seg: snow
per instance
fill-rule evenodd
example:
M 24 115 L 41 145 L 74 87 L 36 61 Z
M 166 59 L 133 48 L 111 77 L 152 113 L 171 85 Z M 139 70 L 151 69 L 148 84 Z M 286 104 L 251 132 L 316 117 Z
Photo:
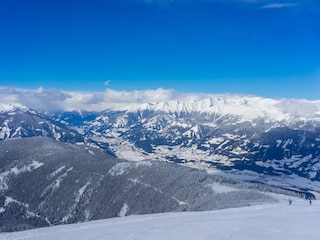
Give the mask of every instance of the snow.
M 242 147 L 239 146 L 237 147 L 231 151 L 230 152 L 236 155 L 245 154 L 246 154 L 249 152 L 240 148 Z
M 118 158 L 128 160 L 135 161 L 139 161 L 146 160 L 147 158 L 147 154 L 135 147 L 134 144 L 129 142 L 130 141 L 125 140 L 118 136 L 119 134 L 114 132 L 110 132 L 105 136 L 108 137 L 108 143 L 111 151 L 115 153 L 115 154 Z
M 238 189 L 224 185 L 218 184 L 219 183 L 216 183 L 212 184 L 206 185 L 212 188 L 212 190 L 218 193 L 226 193 L 236 191 L 238 191 Z
M 17 166 L 13 167 L 10 169 L 1 173 L 0 176 L 0 190 L 6 190 L 8 187 L 7 183 L 8 179 L 9 176 L 13 174 L 16 175 L 27 172 L 30 172 L 44 165 L 43 163 L 36 161 L 32 161 L 32 163 L 22 166 L 24 167 L 18 168 Z
M 224 134 L 222 136 L 227 138 L 228 139 L 235 140 L 239 139 L 239 136 L 237 135 L 232 134 L 228 133 Z
M 284 149 L 286 149 L 288 144 L 289 144 L 289 145 L 293 143 L 293 139 L 287 139 L 282 147 Z
M 124 203 L 120 211 L 119 216 L 120 217 L 125 217 L 127 212 L 128 212 L 129 208 L 130 207 L 126 204 L 128 203 Z
M 84 111 L 90 111 L 121 110 L 133 112 L 146 110 L 151 111 L 161 111 L 180 114 L 185 113 L 213 114 L 218 118 L 221 116 L 234 115 L 239 116 L 239 120 L 244 121 L 251 121 L 254 119 L 265 118 L 274 121 L 290 121 L 310 119 L 316 120 L 320 120 L 320 101 L 311 101 L 303 99 L 277 99 L 265 98 L 254 96 L 223 94 L 182 94 L 172 95 L 172 92 L 163 89 L 159 89 L 153 92 L 158 96 L 161 91 L 161 97 L 155 99 L 154 95 L 147 91 L 136 91 L 131 93 L 117 92 L 109 89 L 104 97 L 101 97 L 102 102 L 81 102 L 80 99 L 86 99 L 88 95 L 92 96 L 97 94 L 87 93 L 82 98 L 80 93 L 67 92 L 68 96 L 65 102 L 58 100 L 61 110 L 69 111 L 71 110 Z M 6 112 L 13 115 L 17 109 L 24 111 L 28 111 L 34 113 L 22 104 L 8 100 L 6 101 L 10 104 L 4 103 L 0 104 L 0 112 Z M 40 104 L 42 107 L 32 104 L 27 107 L 46 110 L 46 106 L 52 106 L 52 104 Z M 117 122 L 118 127 L 126 125 L 127 119 L 123 118 L 119 118 Z M 96 122 L 99 126 L 103 123 L 108 123 L 108 118 L 101 118 Z M 53 97 L 51 100 L 57 105 Z M 28 103 L 35 102 L 40 102 L 35 100 Z M 118 97 L 111 97 L 113 95 Z
M 76 197 L 75 202 L 77 205 L 80 201 L 80 200 L 86 189 L 91 183 L 91 181 L 88 181 L 83 187 L 78 190 L 78 193 Z
M 176 113 L 179 115 L 182 113 L 190 113 L 195 112 L 207 114 L 214 114 L 218 117 L 220 116 L 235 115 L 240 117 L 239 120 L 243 122 L 261 118 L 269 119 L 271 121 L 290 121 L 296 119 L 312 119 L 319 120 L 320 105 L 318 101 L 297 100 L 279 99 L 272 99 L 253 96 L 235 95 L 209 95 L 205 97 L 198 96 L 193 98 L 188 97 L 175 100 L 142 104 L 140 103 L 125 104 L 121 107 L 111 108 L 115 110 L 138 111 L 148 110 L 151 111 L 162 111 L 170 113 Z
M 140 162 L 127 162 L 119 163 L 113 166 L 108 172 L 109 175 L 114 176 L 119 176 L 125 174 L 127 174 L 130 169 L 133 168 L 137 168 L 143 166 L 150 166 L 152 165 L 151 161 L 142 161 Z
M 95 152 L 94 154 L 93 150 L 89 150 L 89 152 L 88 150 L 89 154 L 93 155 L 94 156 L 95 156 Z
M 277 142 L 277 147 L 276 145 L 277 148 L 281 146 L 280 145 L 282 142 L 283 141 L 279 139 L 275 142 Z
M 173 196 L 170 197 L 175 200 L 179 205 L 190 205 L 188 203 L 180 200 Z
M 13 137 L 20 136 L 22 131 L 22 127 L 18 127 L 14 130 L 16 131 L 10 136 Z
M 66 222 L 72 217 L 73 217 L 75 211 L 84 193 L 87 188 L 91 183 L 91 180 L 89 180 L 86 184 L 77 191 L 73 205 L 72 204 L 70 208 L 69 206 L 69 213 L 65 216 L 63 217 L 62 222 Z M 88 219 L 90 215 L 90 213 L 87 209 L 85 212 L 85 218 Z
M 128 170 L 130 166 L 129 163 L 121 163 L 117 164 L 111 168 L 108 172 L 109 175 L 114 176 L 119 176 L 127 173 L 127 169 Z
M 160 193 L 163 194 L 163 191 L 162 190 L 151 185 L 147 183 L 142 182 L 136 178 L 137 179 L 128 178 L 128 180 L 135 184 L 138 184 L 144 186 L 146 188 L 151 188 L 155 191 Z M 189 205 L 189 204 L 185 202 L 180 200 L 173 196 L 169 196 L 174 200 L 180 205 Z
M 18 201 L 10 197 L 6 196 L 5 199 L 4 207 L 5 205 L 5 207 L 9 205 L 11 203 L 20 203 Z
M 59 168 L 50 174 L 49 173 L 48 179 L 50 179 L 54 177 L 66 168 L 66 166 L 63 166 Z
M 193 127 L 190 130 L 186 131 L 183 135 L 188 137 L 189 138 L 196 138 L 200 139 L 201 137 L 201 131 L 199 126 L 197 125 Z
M 17 200 L 7 196 L 5 196 L 5 198 L 4 207 L 1 207 L 0 209 L 0 213 L 2 213 L 6 211 L 5 207 L 11 204 L 11 203 L 15 203 L 26 208 L 27 209 L 26 212 L 26 217 L 28 218 L 32 217 L 37 216 L 37 214 L 29 210 L 29 204 L 26 204 L 22 202 L 20 202 Z
M 155 191 L 156 191 L 162 194 L 163 193 L 162 190 L 155 187 L 149 184 L 142 182 L 137 179 L 128 178 L 128 180 L 135 184 L 139 184 L 142 185 L 147 188 L 151 188 Z
M 235 169 L 228 172 L 215 171 L 215 173 L 225 177 L 232 178 L 239 180 L 246 181 L 261 182 L 272 186 L 276 186 L 291 189 L 299 190 L 309 188 L 307 189 L 312 189 L 317 192 L 320 192 L 320 181 L 315 181 L 299 176 L 295 174 L 274 176 L 264 174 L 260 174 L 252 171 L 247 170 L 241 171 Z
M 18 240 L 22 239 L 43 240 L 43 239 L 50 240 L 89 240 L 93 239 L 98 240 L 110 239 L 125 240 L 161 240 L 165 239 L 180 240 L 185 240 L 189 239 L 196 240 L 216 239 L 223 240 L 268 240 L 272 239 L 289 240 L 314 239 L 319 239 L 320 233 L 318 229 L 318 225 L 320 214 L 320 201 L 313 201 L 312 206 L 305 200 L 292 199 L 293 203 L 289 206 L 286 198 L 284 196 L 280 203 L 267 205 L 252 206 L 214 211 L 200 212 L 189 212 L 169 213 L 122 217 L 96 221 L 31 230 L 22 232 L 8 233 L 0 234 L 0 240 Z
M 10 136 L 10 129 L 8 125 L 9 121 L 8 119 L 4 121 L 2 125 L 1 127 L 0 125 L 0 139 L 2 139 L 9 138 Z
M 16 110 L 16 109 L 27 110 L 28 110 L 28 108 L 18 103 L 6 104 L 8 103 L 1 103 L 0 106 L 0 112 L 12 112 Z
M 213 144 L 221 144 L 225 139 L 220 137 L 218 138 L 212 138 L 212 139 L 208 141 L 208 143 Z
M 296 168 L 300 166 L 302 164 L 306 162 L 309 162 L 312 158 L 313 157 L 312 154 L 309 155 L 299 160 L 294 162 L 291 166 L 288 167 L 292 168 Z
M 72 171 L 73 169 L 73 167 L 68 168 L 62 175 L 61 175 L 56 179 L 48 186 L 46 188 L 42 194 L 41 193 L 41 197 L 42 197 L 46 194 L 51 190 L 51 194 L 52 193 L 57 189 L 59 188 L 62 181 L 68 176 L 68 172 Z

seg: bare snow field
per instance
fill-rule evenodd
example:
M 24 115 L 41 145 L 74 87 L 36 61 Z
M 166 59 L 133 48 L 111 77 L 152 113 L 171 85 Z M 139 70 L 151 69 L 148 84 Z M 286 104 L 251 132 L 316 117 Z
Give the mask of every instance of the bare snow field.
M 0 234 L 0 240 L 16 240 L 21 239 L 44 240 L 152 240 L 204 240 L 208 239 L 229 240 L 287 240 L 320 239 L 320 233 L 319 229 L 320 219 L 320 201 L 314 201 L 310 207 L 308 200 L 294 199 L 291 205 L 288 204 L 287 199 L 282 199 L 280 203 L 212 211 L 202 212 L 183 212 L 133 216 L 115 218 L 90 222 L 36 229 L 27 231 L 11 233 L 4 233 Z

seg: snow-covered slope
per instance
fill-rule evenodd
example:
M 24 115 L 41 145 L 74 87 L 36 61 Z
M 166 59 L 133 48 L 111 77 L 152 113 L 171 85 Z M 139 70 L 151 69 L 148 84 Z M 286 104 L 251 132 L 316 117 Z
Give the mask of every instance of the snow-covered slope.
M 190 239 L 195 240 L 215 239 L 224 240 L 268 240 L 272 239 L 287 240 L 316 239 L 320 239 L 320 234 L 318 227 L 320 212 L 320 203 L 314 200 L 311 207 L 307 200 L 293 200 L 293 204 L 289 206 L 285 198 L 280 204 L 252 206 L 242 208 L 205 212 L 173 213 L 158 214 L 139 216 L 135 216 L 97 221 L 86 223 L 60 226 L 14 233 L 9 233 L 0 235 L 0 240 L 17 240 L 21 239 L 44 240 L 67 240 L 71 239 L 84 240 L 94 239 L 97 240 L 114 239 L 121 240 L 161 240 L 165 239 L 184 240 Z

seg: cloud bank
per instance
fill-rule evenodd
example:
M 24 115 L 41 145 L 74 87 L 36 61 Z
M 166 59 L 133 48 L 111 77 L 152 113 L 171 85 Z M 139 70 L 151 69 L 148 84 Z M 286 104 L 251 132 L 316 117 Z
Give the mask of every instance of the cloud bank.
M 185 93 L 177 92 L 173 89 L 168 89 L 160 88 L 152 90 L 119 91 L 108 88 L 103 92 L 91 92 L 69 91 L 63 91 L 51 89 L 46 90 L 41 87 L 35 90 L 20 89 L 12 87 L 0 87 L 0 111 L 5 108 L 6 105 L 24 106 L 42 112 L 67 111 L 75 111 L 79 110 L 86 111 L 95 111 L 97 112 L 107 110 L 135 110 L 141 108 L 143 105 L 148 104 L 164 103 L 168 104 L 172 101 L 184 102 L 194 103 L 206 99 L 215 99 L 224 101 L 230 97 L 231 101 L 240 101 L 244 97 L 252 97 L 256 99 L 260 97 L 250 95 L 236 94 L 230 94 L 226 93 L 220 94 L 198 93 Z M 311 101 L 307 100 L 302 102 L 304 102 L 320 104 L 320 100 L 316 101 Z M 283 101 L 287 99 L 282 99 Z M 320 112 L 315 113 L 319 114 Z
M 49 111 L 55 111 L 59 110 L 68 111 L 78 110 L 95 111 L 102 111 L 108 109 L 118 109 L 120 110 L 126 106 L 127 107 L 131 105 L 139 105 L 149 103 L 168 101 L 175 99 L 180 95 L 173 90 L 160 88 L 155 90 L 118 91 L 107 88 L 104 92 L 82 92 L 70 91 L 48 90 L 41 88 L 34 90 L 19 89 L 10 87 L 0 87 L 0 97 L 1 99 L 0 104 L 16 104 L 23 105 L 36 110 Z
M 108 88 L 103 92 L 91 92 L 69 91 L 63 91 L 51 89 L 46 90 L 41 87 L 35 90 L 20 89 L 12 87 L 0 87 L 0 104 L 7 104 L 23 106 L 39 111 L 45 112 L 64 111 L 73 111 L 77 110 L 90 111 L 102 111 L 111 109 L 116 110 L 121 110 L 136 109 L 145 104 L 152 104 L 173 101 L 198 101 L 207 98 L 213 98 L 219 96 L 225 96 L 229 94 L 185 93 L 177 92 L 173 89 L 168 89 L 160 88 L 153 90 L 118 91 Z

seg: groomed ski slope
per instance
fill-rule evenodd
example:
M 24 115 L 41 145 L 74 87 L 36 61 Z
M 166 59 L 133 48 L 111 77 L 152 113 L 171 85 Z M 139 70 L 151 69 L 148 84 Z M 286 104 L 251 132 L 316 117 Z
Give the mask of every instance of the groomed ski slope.
M 293 204 L 289 206 L 287 201 L 283 199 L 280 203 L 269 205 L 251 206 L 240 208 L 222 210 L 205 212 L 169 213 L 138 216 L 133 216 L 96 221 L 84 223 L 52 227 L 20 232 L 0 234 L 0 240 L 7 240 L 27 239 L 42 240 L 105 240 L 109 239 L 116 240 L 198 240 L 212 239 L 227 240 L 289 240 L 320 239 L 320 233 L 319 229 L 320 219 L 320 201 L 314 201 L 310 207 L 308 200 L 293 200 Z

